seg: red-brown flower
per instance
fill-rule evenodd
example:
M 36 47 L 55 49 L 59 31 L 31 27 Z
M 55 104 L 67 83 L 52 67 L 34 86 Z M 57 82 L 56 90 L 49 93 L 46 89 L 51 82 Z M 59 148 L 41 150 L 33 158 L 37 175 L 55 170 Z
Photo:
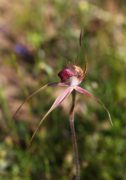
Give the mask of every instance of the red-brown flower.
M 51 87 L 56 86 L 61 86 L 66 87 L 66 88 L 62 94 L 58 96 L 49 110 L 42 119 L 41 119 L 37 129 L 36 130 L 33 135 L 31 139 L 31 142 L 35 135 L 42 123 L 45 119 L 50 113 L 51 112 L 58 106 L 62 103 L 62 101 L 66 99 L 73 91 L 79 92 L 79 93 L 93 98 L 102 105 L 107 112 L 109 117 L 110 122 L 112 123 L 111 117 L 109 112 L 102 102 L 85 89 L 80 87 L 79 85 L 82 81 L 83 80 L 86 73 L 86 67 L 84 71 L 79 67 L 75 65 L 69 65 L 69 66 L 65 68 L 58 73 L 59 78 L 60 76 L 61 82 L 48 83 L 47 85 L 43 86 L 36 91 L 34 93 L 27 97 L 25 101 L 21 104 L 17 110 L 14 115 L 14 117 L 26 101 L 27 101 L 32 97 L 42 90 L 46 87 L 51 86 Z
M 59 78 L 60 76 L 61 82 L 62 82 L 67 84 L 71 86 L 75 86 L 80 84 L 84 78 L 84 74 L 83 70 L 79 67 L 75 65 L 71 65 L 65 68 L 61 71 L 58 73 Z

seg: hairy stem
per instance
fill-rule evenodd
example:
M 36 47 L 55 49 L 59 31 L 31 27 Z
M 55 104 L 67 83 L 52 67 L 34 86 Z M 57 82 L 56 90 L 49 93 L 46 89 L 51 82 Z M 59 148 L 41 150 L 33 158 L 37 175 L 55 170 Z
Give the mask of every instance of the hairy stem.
M 77 144 L 76 135 L 74 124 L 74 116 L 75 112 L 74 114 L 75 104 L 76 97 L 76 93 L 75 89 L 72 93 L 72 104 L 70 112 L 70 126 L 72 138 L 72 142 L 74 151 L 74 155 L 76 170 L 76 178 L 74 179 L 79 180 L 80 180 L 80 166 L 79 159 L 78 148 Z

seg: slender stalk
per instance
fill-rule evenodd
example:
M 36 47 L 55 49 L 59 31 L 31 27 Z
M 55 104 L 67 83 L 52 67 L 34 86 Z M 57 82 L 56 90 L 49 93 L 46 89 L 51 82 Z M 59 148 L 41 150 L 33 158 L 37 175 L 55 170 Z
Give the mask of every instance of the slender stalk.
M 80 180 L 80 166 L 79 159 L 78 148 L 77 144 L 76 135 L 74 124 L 74 116 L 75 112 L 74 114 L 75 104 L 76 97 L 76 93 L 75 89 L 72 93 L 72 104 L 70 112 L 70 127 L 71 131 L 72 141 L 74 151 L 74 155 L 76 170 L 76 178 L 74 179 L 79 180 Z

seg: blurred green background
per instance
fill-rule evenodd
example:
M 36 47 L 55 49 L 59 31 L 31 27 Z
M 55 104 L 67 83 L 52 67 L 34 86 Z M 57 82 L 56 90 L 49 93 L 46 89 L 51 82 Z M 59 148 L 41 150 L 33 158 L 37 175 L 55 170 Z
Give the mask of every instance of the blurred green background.
M 101 99 L 105 103 L 111 114 L 114 126 L 111 128 L 106 112 L 97 104 L 92 100 L 78 95 L 76 109 L 75 124 L 79 151 L 81 171 L 81 179 L 92 180 L 126 180 L 126 0 L 108 0 L 104 1 L 100 0 L 62 0 L 26 0 L 18 1 L 0 0 L 0 180 L 22 180 L 68 180 L 72 180 L 74 176 L 73 169 L 73 152 L 69 124 L 69 111 L 71 103 L 71 98 L 69 98 L 48 117 L 37 134 L 30 148 L 27 148 L 30 138 L 36 128 L 41 117 L 49 108 L 56 97 L 62 90 L 62 88 L 49 88 L 32 98 L 32 100 L 25 104 L 16 117 L 16 120 L 12 119 L 13 114 L 24 99 L 32 92 L 41 86 L 49 82 L 59 81 L 57 74 L 65 66 L 70 63 L 74 63 L 84 68 L 85 62 L 85 56 L 87 56 L 88 62 L 88 71 L 85 79 L 81 86 L 85 88 Z M 79 40 L 80 29 L 84 29 L 84 35 L 81 48 L 79 46 Z

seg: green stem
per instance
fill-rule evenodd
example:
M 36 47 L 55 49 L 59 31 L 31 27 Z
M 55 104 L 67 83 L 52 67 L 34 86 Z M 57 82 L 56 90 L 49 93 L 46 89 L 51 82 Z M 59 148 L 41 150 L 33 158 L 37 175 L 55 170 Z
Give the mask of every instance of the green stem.
M 76 97 L 76 93 L 75 89 L 72 93 L 72 104 L 70 112 L 70 126 L 72 138 L 72 142 L 73 146 L 75 159 L 76 173 L 76 180 L 80 180 L 80 166 L 79 159 L 78 148 L 77 144 L 76 135 L 74 124 L 74 116 L 75 112 L 74 114 L 75 104 Z

